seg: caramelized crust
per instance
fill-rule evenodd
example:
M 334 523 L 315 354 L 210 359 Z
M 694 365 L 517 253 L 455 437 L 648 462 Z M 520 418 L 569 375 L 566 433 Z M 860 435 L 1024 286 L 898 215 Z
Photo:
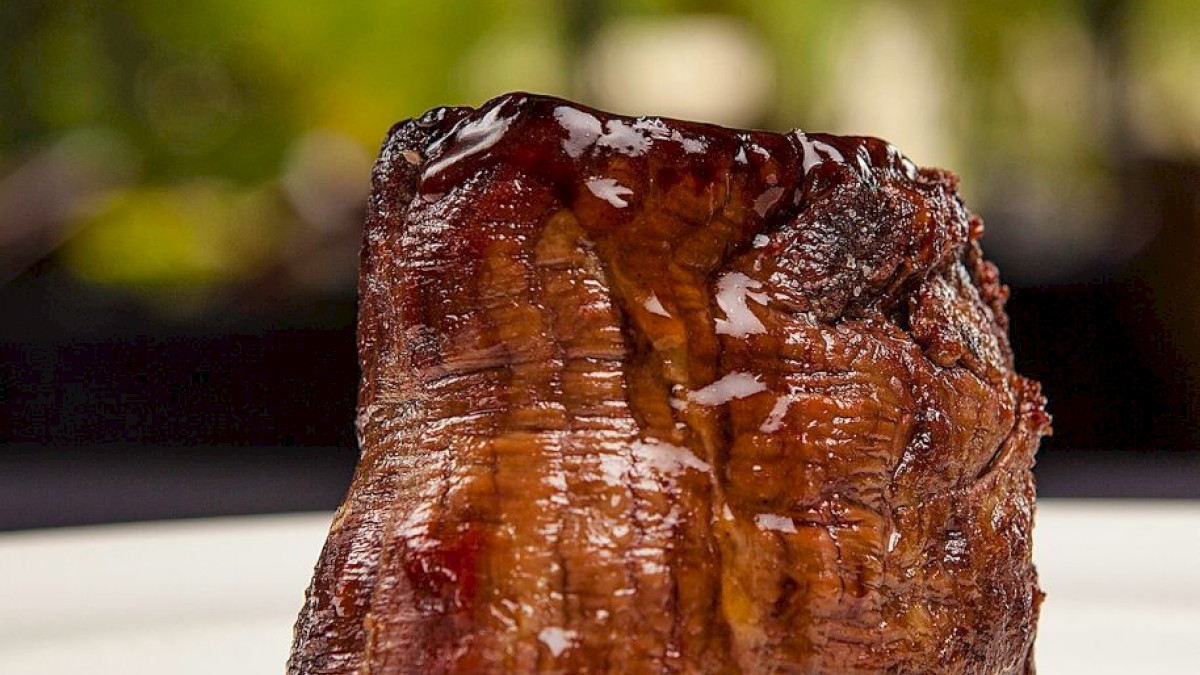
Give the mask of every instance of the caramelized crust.
M 1049 422 L 1037 384 L 1014 373 L 1006 335 L 1005 290 L 976 243 L 983 226 L 964 209 L 948 172 L 917 168 L 883 140 L 822 134 L 742 132 L 694 123 L 608 115 L 557 99 L 517 94 L 499 98 L 478 109 L 441 108 L 392 129 L 376 166 L 362 261 L 359 332 L 362 377 L 357 421 L 362 457 L 348 495 L 335 520 L 297 625 L 289 673 L 433 674 L 444 673 L 1029 673 L 1040 593 L 1030 555 L 1034 491 L 1030 468 Z

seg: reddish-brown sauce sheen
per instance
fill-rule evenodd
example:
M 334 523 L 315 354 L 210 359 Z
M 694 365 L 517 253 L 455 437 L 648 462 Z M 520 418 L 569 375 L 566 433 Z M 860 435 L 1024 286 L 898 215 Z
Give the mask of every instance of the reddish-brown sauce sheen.
M 558 99 L 515 94 L 473 109 L 439 109 L 393 128 L 376 168 L 361 271 L 359 435 L 363 457 L 332 529 L 296 628 L 290 673 L 1030 673 L 1039 595 L 1030 553 L 1034 490 L 1030 469 L 1049 422 L 1037 384 L 1013 372 L 1003 309 L 1006 292 L 976 244 L 983 226 L 961 206 L 952 174 L 915 167 L 886 142 L 869 138 L 736 131 L 696 123 L 608 115 Z

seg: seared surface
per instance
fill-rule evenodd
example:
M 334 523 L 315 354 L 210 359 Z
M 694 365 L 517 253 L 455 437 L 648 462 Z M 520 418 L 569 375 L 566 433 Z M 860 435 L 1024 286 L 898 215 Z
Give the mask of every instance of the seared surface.
M 1039 594 L 1030 555 L 1034 492 L 1030 467 L 1048 421 L 1037 385 L 1015 374 L 1006 337 L 1005 290 L 977 247 L 982 224 L 962 207 L 951 173 L 917 168 L 878 139 L 736 131 L 692 123 L 608 115 L 556 99 L 510 94 L 477 109 L 439 109 L 393 128 L 377 165 L 361 271 L 359 436 L 363 454 L 347 499 L 338 514 L 297 625 L 290 673 L 1029 673 Z

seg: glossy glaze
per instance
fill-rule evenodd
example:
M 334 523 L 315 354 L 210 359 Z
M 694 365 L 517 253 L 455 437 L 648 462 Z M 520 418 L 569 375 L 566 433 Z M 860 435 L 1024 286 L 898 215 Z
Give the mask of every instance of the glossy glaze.
M 364 455 L 335 522 L 296 630 L 290 673 L 1030 673 L 1039 594 L 1029 548 L 1034 493 L 1029 467 L 1048 422 L 1036 384 L 1015 374 L 1005 334 L 1004 289 L 978 249 L 982 225 L 963 208 L 949 173 L 916 168 L 885 141 L 819 134 L 743 132 L 693 123 L 609 115 L 556 99 L 514 93 L 477 109 L 441 108 L 392 129 L 376 168 L 361 274 L 359 435 Z

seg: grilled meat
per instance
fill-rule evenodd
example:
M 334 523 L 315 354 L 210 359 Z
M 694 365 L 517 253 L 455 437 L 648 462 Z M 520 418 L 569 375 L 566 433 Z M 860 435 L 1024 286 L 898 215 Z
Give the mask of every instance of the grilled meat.
M 917 168 L 886 142 L 871 138 L 738 131 L 688 122 L 614 116 L 546 96 L 506 95 L 479 108 L 441 108 L 394 127 L 377 162 L 362 259 L 359 346 L 362 377 L 357 425 L 363 454 L 347 498 L 336 516 L 296 629 L 290 674 L 582 673 L 1029 673 L 1040 592 L 1029 549 L 1034 507 L 1033 456 L 1049 422 L 1037 384 L 1014 373 L 1006 336 L 1005 289 L 979 249 L 982 224 L 963 207 L 950 172 Z

